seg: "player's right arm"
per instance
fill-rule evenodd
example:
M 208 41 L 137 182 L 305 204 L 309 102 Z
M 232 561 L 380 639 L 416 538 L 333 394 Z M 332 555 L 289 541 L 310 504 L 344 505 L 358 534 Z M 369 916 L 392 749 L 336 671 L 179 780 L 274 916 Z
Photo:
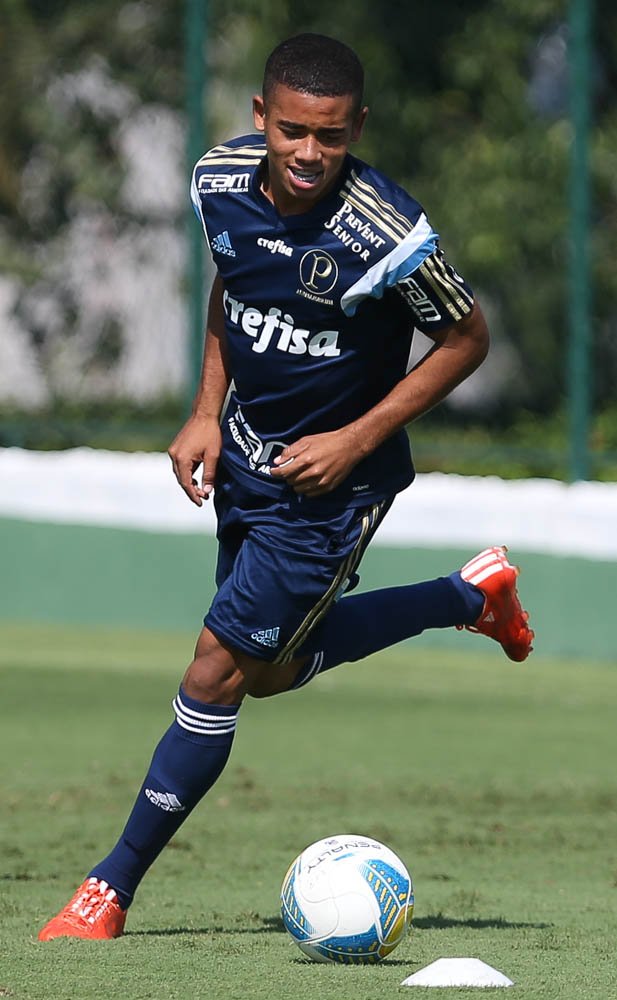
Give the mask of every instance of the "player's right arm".
M 226 357 L 226 339 L 223 304 L 223 286 L 221 278 L 217 273 L 210 296 L 200 383 L 193 404 L 191 416 L 176 436 L 168 450 L 177 481 L 192 502 L 201 507 L 204 499 L 208 499 L 214 484 L 221 447 L 220 417 L 230 383 Z M 201 486 L 194 478 L 196 471 L 202 465 Z

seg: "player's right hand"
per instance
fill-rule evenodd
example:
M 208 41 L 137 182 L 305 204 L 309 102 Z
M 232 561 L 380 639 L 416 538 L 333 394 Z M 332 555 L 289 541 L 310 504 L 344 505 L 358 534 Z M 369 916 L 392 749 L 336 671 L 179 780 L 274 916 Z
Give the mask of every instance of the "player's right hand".
M 202 506 L 203 500 L 207 500 L 213 489 L 218 461 L 221 449 L 221 432 L 218 418 L 193 415 L 180 430 L 168 450 L 176 480 L 191 501 L 198 506 Z M 202 465 L 201 486 L 195 478 L 195 474 L 200 465 Z

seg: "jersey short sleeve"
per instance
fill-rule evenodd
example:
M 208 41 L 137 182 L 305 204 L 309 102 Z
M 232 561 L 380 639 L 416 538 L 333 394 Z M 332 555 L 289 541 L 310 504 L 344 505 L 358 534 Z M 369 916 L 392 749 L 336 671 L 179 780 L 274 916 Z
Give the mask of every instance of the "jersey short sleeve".
M 346 316 L 355 316 L 361 304 L 369 298 L 380 299 L 393 289 L 400 295 L 408 308 L 415 327 L 429 333 L 457 322 L 473 309 L 473 293 L 464 280 L 446 261 L 439 244 L 439 236 L 433 229 L 421 205 L 404 190 L 384 175 L 358 160 L 354 160 L 354 166 L 342 192 L 345 202 L 336 218 L 335 233 L 340 229 L 353 227 L 360 236 L 365 234 L 372 238 L 379 233 L 379 246 L 371 249 L 368 266 L 345 290 L 341 298 L 341 307 Z

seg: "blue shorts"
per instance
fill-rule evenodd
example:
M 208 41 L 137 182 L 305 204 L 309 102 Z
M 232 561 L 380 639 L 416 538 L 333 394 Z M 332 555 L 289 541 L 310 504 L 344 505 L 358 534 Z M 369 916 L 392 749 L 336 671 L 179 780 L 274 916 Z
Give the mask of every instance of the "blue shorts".
M 247 490 L 220 468 L 215 497 L 219 547 L 216 577 L 218 591 L 203 622 L 222 642 L 255 658 L 274 663 L 287 663 L 298 653 L 312 630 L 340 596 L 358 583 L 357 568 L 369 542 L 392 502 L 392 497 L 364 508 L 332 508 L 295 496 L 281 500 Z

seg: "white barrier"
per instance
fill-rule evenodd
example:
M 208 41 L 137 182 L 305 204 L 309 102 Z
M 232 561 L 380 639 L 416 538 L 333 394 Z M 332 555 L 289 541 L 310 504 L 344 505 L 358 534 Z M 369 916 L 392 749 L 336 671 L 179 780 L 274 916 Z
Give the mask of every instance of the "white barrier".
M 424 547 L 479 547 L 489 544 L 507 544 L 513 549 L 605 560 L 617 560 L 617 483 L 578 483 L 570 485 L 551 480 L 506 481 L 493 477 L 467 477 L 436 473 L 419 475 L 413 486 L 397 498 L 373 544 Z M 112 452 L 79 448 L 61 452 L 36 452 L 19 449 L 0 449 L 0 516 L 27 520 L 126 527 L 148 531 L 214 534 L 215 522 L 211 501 L 200 509 L 191 504 L 175 482 L 168 457 L 162 454 Z

